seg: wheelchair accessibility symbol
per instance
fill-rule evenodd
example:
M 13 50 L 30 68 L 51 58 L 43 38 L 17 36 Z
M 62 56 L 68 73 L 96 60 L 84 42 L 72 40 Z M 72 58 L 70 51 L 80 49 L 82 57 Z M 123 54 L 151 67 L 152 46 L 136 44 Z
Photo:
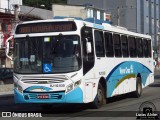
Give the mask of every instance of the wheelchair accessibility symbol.
M 52 72 L 52 65 L 50 64 L 43 64 L 43 71 L 44 73 L 48 73 Z

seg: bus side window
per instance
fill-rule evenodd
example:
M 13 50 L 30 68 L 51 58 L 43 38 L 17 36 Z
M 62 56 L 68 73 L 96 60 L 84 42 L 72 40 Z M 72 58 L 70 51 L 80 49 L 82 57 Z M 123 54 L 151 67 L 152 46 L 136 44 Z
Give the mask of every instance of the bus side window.
M 103 32 L 101 31 L 95 30 L 94 33 L 95 38 L 95 42 L 96 56 L 99 57 L 104 57 L 105 56 L 104 45 Z
M 134 37 L 130 37 L 129 35 L 128 39 L 129 43 L 129 49 L 130 57 L 137 57 L 136 49 L 136 45 L 135 38 Z
M 143 49 L 142 38 L 136 38 L 136 42 L 137 52 L 137 56 L 139 57 L 143 57 Z
M 81 30 L 82 47 L 83 64 L 83 74 L 85 75 L 89 70 L 93 68 L 94 64 L 94 58 L 95 60 L 94 56 L 94 52 L 93 41 L 93 37 L 92 28 L 87 27 L 83 27 Z M 87 53 L 87 50 L 86 46 L 87 42 L 90 42 L 91 44 L 91 53 Z
M 118 34 L 113 34 L 114 48 L 115 53 L 115 57 L 121 57 L 122 56 L 121 51 L 121 46 L 120 35 Z
M 104 34 L 105 38 L 105 42 L 106 56 L 109 57 L 113 57 L 114 56 L 113 43 L 112 33 L 105 32 L 105 36 Z
M 128 47 L 128 43 L 127 36 L 123 35 L 121 35 L 122 49 L 123 58 L 124 57 L 128 57 L 129 55 Z
M 144 57 L 146 57 L 147 59 L 148 55 L 148 48 L 147 39 L 143 39 L 143 45 Z
M 151 44 L 151 40 L 149 40 L 147 41 L 148 45 L 148 56 L 151 57 L 152 57 Z

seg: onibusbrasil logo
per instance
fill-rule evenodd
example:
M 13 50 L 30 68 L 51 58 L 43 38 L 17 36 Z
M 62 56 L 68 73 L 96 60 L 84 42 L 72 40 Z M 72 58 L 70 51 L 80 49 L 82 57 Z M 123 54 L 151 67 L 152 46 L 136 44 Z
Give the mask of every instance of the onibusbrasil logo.
M 149 119 L 160 120 L 159 115 L 157 112 L 156 107 L 152 102 L 148 101 L 147 101 L 143 103 L 142 103 L 139 108 L 139 113 L 136 113 L 137 120 L 138 119 Z

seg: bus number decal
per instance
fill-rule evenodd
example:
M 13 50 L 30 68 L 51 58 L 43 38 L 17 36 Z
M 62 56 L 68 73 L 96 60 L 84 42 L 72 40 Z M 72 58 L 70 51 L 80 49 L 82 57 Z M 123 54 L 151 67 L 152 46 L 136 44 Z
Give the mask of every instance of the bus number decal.
M 105 71 L 101 71 L 103 72 L 99 72 L 99 75 L 105 75 L 106 74 Z
M 65 87 L 65 84 L 50 84 L 50 87 Z

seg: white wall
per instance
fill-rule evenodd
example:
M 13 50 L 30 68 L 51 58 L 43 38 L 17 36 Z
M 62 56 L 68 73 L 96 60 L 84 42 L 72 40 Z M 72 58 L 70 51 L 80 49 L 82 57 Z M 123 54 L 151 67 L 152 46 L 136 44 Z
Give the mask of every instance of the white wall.
M 0 0 L 0 10 L 1 12 L 5 12 L 5 9 L 8 9 L 8 0 Z
M 3 12 L 5 12 L 5 9 L 8 9 L 8 6 L 10 10 L 14 10 L 13 5 L 15 4 L 22 5 L 22 0 L 6 0 L 0 0 L 0 9 L 1 7 L 0 11 Z M 8 1 L 9 1 L 9 5 L 8 2 Z
M 10 3 L 10 9 L 13 10 L 14 9 L 13 6 L 15 4 L 22 5 L 22 0 L 10 0 L 9 5 Z
M 77 17 L 86 18 L 87 16 L 87 10 L 86 12 L 85 7 L 81 6 L 77 6 L 63 5 L 52 5 L 53 16 L 62 16 L 73 17 Z

